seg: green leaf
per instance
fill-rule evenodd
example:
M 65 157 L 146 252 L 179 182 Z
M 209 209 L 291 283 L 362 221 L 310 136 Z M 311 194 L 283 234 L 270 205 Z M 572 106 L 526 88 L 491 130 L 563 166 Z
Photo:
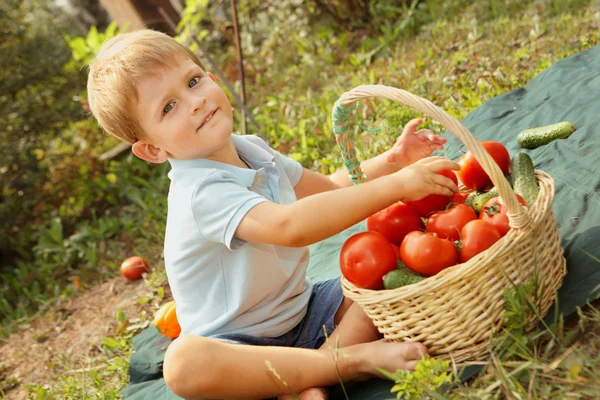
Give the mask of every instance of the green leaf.
M 130 187 L 127 191 L 126 189 L 125 195 L 129 200 L 138 205 L 143 209 L 146 210 L 148 208 L 142 197 L 141 191 L 138 188 L 134 187 Z
M 101 343 L 110 350 L 114 351 L 115 350 L 119 347 L 119 342 L 113 338 L 106 337 L 104 338 L 103 338 Z
M 114 21 L 110 23 L 106 29 L 105 32 L 106 39 L 108 39 L 114 37 L 117 32 L 118 25 Z

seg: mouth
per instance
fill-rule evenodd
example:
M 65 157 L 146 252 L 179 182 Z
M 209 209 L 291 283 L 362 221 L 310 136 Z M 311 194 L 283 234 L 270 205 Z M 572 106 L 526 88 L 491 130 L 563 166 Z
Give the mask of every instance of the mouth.
M 206 115 L 198 128 L 198 130 L 202 128 L 205 124 L 209 122 L 217 111 L 218 111 L 218 108 L 217 108 Z

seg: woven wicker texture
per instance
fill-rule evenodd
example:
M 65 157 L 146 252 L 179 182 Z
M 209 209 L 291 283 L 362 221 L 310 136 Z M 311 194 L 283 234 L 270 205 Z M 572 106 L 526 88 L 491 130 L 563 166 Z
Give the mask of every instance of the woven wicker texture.
M 555 293 L 561 285 L 566 271 L 566 263 L 560 243 L 559 231 L 552 211 L 554 192 L 554 180 L 543 171 L 536 171 L 540 190 L 536 202 L 525 209 L 519 204 L 513 190 L 498 166 L 468 130 L 457 120 L 427 100 L 400 89 L 378 85 L 358 86 L 341 96 L 334 109 L 334 131 L 346 165 L 357 183 L 365 179 L 353 150 L 354 146 L 347 129 L 348 118 L 340 118 L 339 106 L 348 111 L 360 100 L 373 97 L 390 99 L 412 107 L 437 120 L 461 140 L 477 159 L 491 179 L 508 208 L 509 225 L 513 228 L 489 249 L 466 262 L 446 269 L 434 276 L 417 283 L 392 290 L 377 291 L 358 288 L 342 277 L 342 285 L 345 295 L 360 305 L 388 341 L 419 341 L 426 345 L 431 355 L 454 360 L 459 365 L 465 362 L 483 359 L 489 353 L 489 340 L 493 331 L 497 331 L 503 321 L 504 306 L 503 291 L 537 277 L 537 310 L 543 317 L 553 303 Z M 535 314 L 529 315 L 529 328 L 535 325 Z

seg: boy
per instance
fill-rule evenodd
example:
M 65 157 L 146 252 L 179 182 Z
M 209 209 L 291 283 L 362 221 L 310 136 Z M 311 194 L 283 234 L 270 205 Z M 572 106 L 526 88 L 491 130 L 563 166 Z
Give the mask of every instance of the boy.
M 388 370 L 411 369 L 427 351 L 421 343 L 386 343 L 360 307 L 342 295 L 339 279 L 313 284 L 305 277 L 309 254 L 306 246 L 338 233 L 395 202 L 416 200 L 431 194 L 451 195 L 459 189 L 450 179 L 435 173 L 445 169 L 459 169 L 457 164 L 441 157 L 425 158 L 446 141 L 427 130 L 415 131 L 422 120 L 410 121 L 392 149 L 362 164 L 369 181 L 354 187 L 343 171 L 325 177 L 278 153 L 257 137 L 232 135 L 232 108 L 225 94 L 193 53 L 165 34 L 149 30 L 141 30 L 108 40 L 90 66 L 88 90 L 90 108 L 103 129 L 132 144 L 133 154 L 151 163 L 171 162 L 168 216 L 165 237 L 165 264 L 183 334 L 169 346 L 164 363 L 164 378 L 175 394 L 188 398 L 260 398 L 301 393 L 302 398 L 327 398 L 323 388 L 343 380 L 356 380 L 378 375 L 375 366 Z M 336 366 L 322 328 L 327 329 L 331 345 L 343 348 Z M 267 360 L 280 378 L 267 367 Z

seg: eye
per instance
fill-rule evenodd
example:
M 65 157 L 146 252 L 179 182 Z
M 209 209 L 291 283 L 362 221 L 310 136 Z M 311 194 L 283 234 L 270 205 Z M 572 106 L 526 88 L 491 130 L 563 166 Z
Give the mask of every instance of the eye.
M 195 86 L 199 83 L 200 79 L 200 77 L 193 77 L 188 83 L 188 87 L 191 88 Z
M 165 115 L 169 112 L 171 111 L 174 106 L 174 102 L 169 102 L 165 107 L 163 110 L 163 115 Z

